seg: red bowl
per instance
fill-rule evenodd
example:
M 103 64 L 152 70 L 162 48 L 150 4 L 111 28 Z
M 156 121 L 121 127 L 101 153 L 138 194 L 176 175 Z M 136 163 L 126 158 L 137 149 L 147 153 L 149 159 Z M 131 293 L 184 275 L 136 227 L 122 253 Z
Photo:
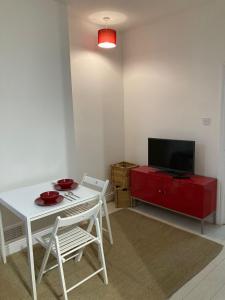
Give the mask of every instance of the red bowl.
M 43 199 L 45 203 L 52 203 L 56 201 L 56 200 L 59 196 L 59 192 L 53 191 L 48 191 L 40 194 L 41 199 Z
M 74 180 L 72 179 L 60 179 L 62 180 L 58 180 L 57 183 L 60 187 L 64 189 L 69 188 L 71 187 L 74 182 Z

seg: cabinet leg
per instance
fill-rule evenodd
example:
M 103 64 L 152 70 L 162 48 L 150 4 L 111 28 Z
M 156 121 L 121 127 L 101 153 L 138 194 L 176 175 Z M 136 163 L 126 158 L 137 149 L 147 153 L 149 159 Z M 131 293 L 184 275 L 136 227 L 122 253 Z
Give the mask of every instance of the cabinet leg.
M 131 197 L 131 207 L 135 207 L 136 206 L 136 202 L 135 198 Z
M 202 219 L 201 222 L 201 234 L 204 234 L 204 219 Z
M 213 224 L 216 224 L 216 210 L 213 215 Z

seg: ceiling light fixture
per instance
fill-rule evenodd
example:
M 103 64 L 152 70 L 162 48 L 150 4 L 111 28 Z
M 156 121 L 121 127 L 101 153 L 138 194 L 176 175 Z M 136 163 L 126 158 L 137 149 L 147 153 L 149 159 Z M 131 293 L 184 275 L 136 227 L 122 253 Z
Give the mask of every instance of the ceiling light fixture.
M 108 27 L 108 23 L 111 19 L 108 17 L 104 17 L 103 20 L 104 20 L 106 24 L 106 28 L 102 29 L 98 30 L 98 46 L 102 48 L 115 48 L 116 46 L 116 31 L 113 29 L 107 28 Z

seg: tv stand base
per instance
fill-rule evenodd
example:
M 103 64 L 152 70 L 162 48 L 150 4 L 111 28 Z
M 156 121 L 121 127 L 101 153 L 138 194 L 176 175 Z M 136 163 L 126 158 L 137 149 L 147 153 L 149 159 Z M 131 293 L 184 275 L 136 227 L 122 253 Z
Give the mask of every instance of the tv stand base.
M 167 210 L 176 214 L 180 214 L 184 216 L 189 217 L 193 219 L 199 220 L 200 221 L 201 229 L 201 234 L 204 235 L 205 229 L 204 227 L 205 221 L 208 217 L 213 216 L 213 223 L 216 224 L 216 211 L 212 212 L 211 214 L 206 217 L 202 219 L 203 218 L 198 218 L 190 215 L 179 212 L 168 208 L 162 207 L 164 206 L 157 205 L 153 203 L 150 203 L 141 199 L 135 197 L 131 197 L 131 199 L 132 207 L 135 208 L 137 204 L 137 201 L 143 202 L 143 203 L 151 205 L 162 209 Z
M 176 179 L 190 179 L 191 177 L 187 175 L 183 174 L 185 175 L 174 175 L 173 178 Z
M 172 171 L 161 170 L 157 170 L 157 172 L 164 173 L 165 173 L 171 176 L 176 179 L 190 179 L 191 177 L 191 175 L 187 173 L 178 172 Z

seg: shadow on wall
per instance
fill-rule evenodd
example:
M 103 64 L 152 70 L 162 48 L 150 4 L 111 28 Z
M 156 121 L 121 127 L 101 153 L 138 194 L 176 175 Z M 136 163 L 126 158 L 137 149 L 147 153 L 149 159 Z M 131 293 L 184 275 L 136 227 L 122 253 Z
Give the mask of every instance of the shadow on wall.
M 77 163 L 79 178 L 85 172 L 95 177 L 104 178 L 109 176 L 109 165 L 124 158 L 124 129 L 123 106 L 122 66 L 121 59 L 122 58 L 121 47 L 113 49 L 101 49 L 97 47 L 97 33 L 98 27 L 94 25 L 78 19 L 71 12 L 70 21 L 70 40 L 71 62 L 71 68 L 74 114 Z
M 120 65 L 116 62 L 112 62 L 105 57 L 94 52 L 88 51 L 74 52 L 71 60 L 72 70 L 74 114 L 76 146 L 77 150 L 77 166 L 79 170 L 79 178 L 85 172 L 93 176 L 101 178 L 108 177 L 108 173 L 109 165 L 119 160 L 123 159 L 123 109 L 122 88 L 122 80 L 120 70 Z
M 69 48 L 65 48 L 61 47 L 61 55 L 62 59 L 61 62 L 62 78 L 65 80 L 62 80 L 62 99 L 64 99 L 63 105 L 64 115 L 65 144 L 66 151 L 67 171 L 67 176 L 76 178 L 78 176 L 76 166 L 76 159 L 75 136 L 74 123 L 73 104 L 72 85 L 71 80 L 70 57 L 70 53 Z M 61 20 L 58 25 L 59 25 L 59 33 L 64 27 L 64 34 L 60 36 L 61 38 L 61 45 L 69 45 L 70 41 L 69 40 L 68 23 L 61 19 L 59 14 L 59 20 Z M 66 4 L 66 0 L 53 0 L 61 3 Z

